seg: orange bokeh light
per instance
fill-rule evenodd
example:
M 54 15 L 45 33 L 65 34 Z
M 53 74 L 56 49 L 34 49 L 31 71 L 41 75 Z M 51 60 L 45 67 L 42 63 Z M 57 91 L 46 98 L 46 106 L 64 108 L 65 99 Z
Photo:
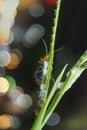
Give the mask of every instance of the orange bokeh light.
M 6 66 L 6 68 L 12 70 L 17 68 L 19 64 L 19 58 L 16 54 L 12 53 L 10 53 L 11 59 L 10 63 Z
M 5 115 L 1 115 L 0 118 L 0 129 L 7 129 L 11 127 L 13 123 L 13 122 L 11 118 L 8 114 L 3 114 Z

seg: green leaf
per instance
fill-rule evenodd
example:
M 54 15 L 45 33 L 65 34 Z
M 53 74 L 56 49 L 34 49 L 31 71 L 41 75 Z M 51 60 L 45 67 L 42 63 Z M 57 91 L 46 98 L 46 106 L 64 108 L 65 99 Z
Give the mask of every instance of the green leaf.
M 63 96 L 68 89 L 70 89 L 73 84 L 78 78 L 86 68 L 84 68 L 84 65 L 87 60 L 87 51 L 85 51 L 85 52 L 80 58 L 74 67 L 70 70 L 69 74 L 64 83 L 60 91 L 58 92 L 60 93 L 57 93 L 53 100 L 53 101 L 49 107 L 46 113 L 45 119 L 44 120 L 42 124 L 42 129 L 43 127 L 49 118 L 56 107 Z

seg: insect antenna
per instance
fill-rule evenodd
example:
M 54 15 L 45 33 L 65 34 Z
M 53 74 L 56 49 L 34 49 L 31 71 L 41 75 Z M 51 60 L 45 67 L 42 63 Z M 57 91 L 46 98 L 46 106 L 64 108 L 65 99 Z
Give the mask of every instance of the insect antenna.
M 41 40 L 43 41 L 45 48 L 46 54 L 48 54 L 48 51 L 46 43 L 44 39 Z
M 60 48 L 59 48 L 53 52 L 55 53 L 65 48 L 66 47 L 62 47 Z

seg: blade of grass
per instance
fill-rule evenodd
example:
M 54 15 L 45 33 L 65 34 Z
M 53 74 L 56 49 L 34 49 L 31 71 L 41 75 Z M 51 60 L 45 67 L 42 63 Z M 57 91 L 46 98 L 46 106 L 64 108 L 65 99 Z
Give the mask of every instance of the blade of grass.
M 40 129 L 41 125 L 45 115 L 46 111 L 51 100 L 57 88 L 58 83 L 60 82 L 62 78 L 64 73 L 67 66 L 66 64 L 65 66 L 60 74 L 57 79 L 54 86 L 51 91 L 48 97 L 41 110 L 38 115 L 34 124 L 35 125 L 35 129 L 33 126 L 31 130 L 36 130 L 36 125 L 39 129 L 38 130 Z M 37 126 L 37 124 L 38 124 L 38 125 Z
M 45 88 L 47 92 L 48 95 L 49 86 L 51 78 L 52 68 L 53 64 L 54 52 L 54 48 L 56 36 L 56 34 L 58 23 L 59 14 L 60 8 L 61 0 L 58 0 L 56 5 L 55 16 L 54 21 L 54 25 L 52 29 L 53 33 L 51 36 L 50 50 L 49 54 L 48 69 L 48 73 L 47 74 L 44 82 Z M 33 126 L 32 126 L 31 130 L 41 130 L 41 124 L 43 120 L 47 107 L 46 104 L 44 104 L 35 121 L 34 122 Z
M 48 93 L 50 81 L 51 79 L 51 75 L 52 71 L 53 67 L 52 69 L 54 55 L 54 48 L 56 36 L 56 34 L 58 23 L 59 14 L 60 10 L 61 0 L 58 0 L 56 5 L 55 16 L 54 21 L 54 25 L 52 29 L 51 41 L 50 46 L 49 58 L 48 67 L 48 72 L 46 76 L 46 79 L 44 83 L 46 87 L 45 88 L 47 92 Z
M 46 113 L 44 114 L 46 115 L 43 121 L 41 128 L 43 128 L 45 124 L 49 118 L 56 107 L 63 96 L 68 89 L 71 88 L 71 87 L 73 84 L 78 78 L 86 68 L 84 68 L 84 65 L 87 60 L 87 51 L 85 51 L 85 52 L 78 61 L 75 66 L 71 69 L 69 74 L 64 83 L 61 89 L 56 95 L 53 100 L 53 101 L 49 107 Z

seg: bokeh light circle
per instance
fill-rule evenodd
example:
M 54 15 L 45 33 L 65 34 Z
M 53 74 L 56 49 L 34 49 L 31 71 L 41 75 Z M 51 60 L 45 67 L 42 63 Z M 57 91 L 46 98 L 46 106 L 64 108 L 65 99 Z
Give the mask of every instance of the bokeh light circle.
M 20 108 L 27 109 L 30 107 L 31 107 L 32 103 L 32 99 L 31 96 L 30 96 L 26 94 L 22 94 L 20 95 L 19 95 L 16 101 L 16 103 Z
M 11 76 L 5 76 L 5 77 L 9 83 L 9 92 L 15 89 L 16 87 L 16 83 L 15 79 Z
M 2 50 L 0 52 L 0 66 L 3 66 L 1 67 L 6 66 L 10 63 L 11 60 L 11 57 L 8 51 Z
M 24 91 L 22 87 L 18 86 L 16 86 L 16 89 L 23 93 L 24 93 Z
M 9 87 L 9 83 L 5 78 L 1 77 L 0 78 L 0 95 L 2 95 L 6 93 L 8 91 Z
M 53 112 L 51 116 L 48 120 L 46 124 L 49 126 L 53 126 L 57 125 L 60 121 L 60 117 L 57 113 Z
M 19 118 L 16 116 L 12 116 L 14 124 L 13 122 L 13 125 L 10 127 L 13 129 L 17 129 L 21 126 L 21 122 Z
M 30 6 L 29 11 L 30 15 L 34 17 L 39 17 L 43 15 L 45 10 L 43 5 L 38 3 L 36 4 L 32 4 L 34 5 Z
M 18 96 L 22 94 L 22 92 L 16 89 L 11 91 L 10 90 L 9 97 L 10 101 L 14 103 L 16 103 L 17 97 L 18 99 Z
M 32 47 L 36 45 L 43 36 L 45 32 L 45 30 L 43 26 L 39 24 L 35 24 L 31 26 L 25 34 L 24 39 L 23 45 L 26 47 Z
M 17 68 L 19 64 L 19 57 L 14 53 L 10 53 L 11 59 L 10 63 L 6 66 L 6 68 L 12 70 Z
M 4 114 L 0 116 L 0 129 L 3 130 L 7 129 L 11 127 L 13 123 L 13 120 L 11 116 L 7 114 Z
M 19 57 L 19 62 L 21 62 L 23 57 L 22 52 L 18 49 L 12 49 L 11 52 L 15 54 Z

